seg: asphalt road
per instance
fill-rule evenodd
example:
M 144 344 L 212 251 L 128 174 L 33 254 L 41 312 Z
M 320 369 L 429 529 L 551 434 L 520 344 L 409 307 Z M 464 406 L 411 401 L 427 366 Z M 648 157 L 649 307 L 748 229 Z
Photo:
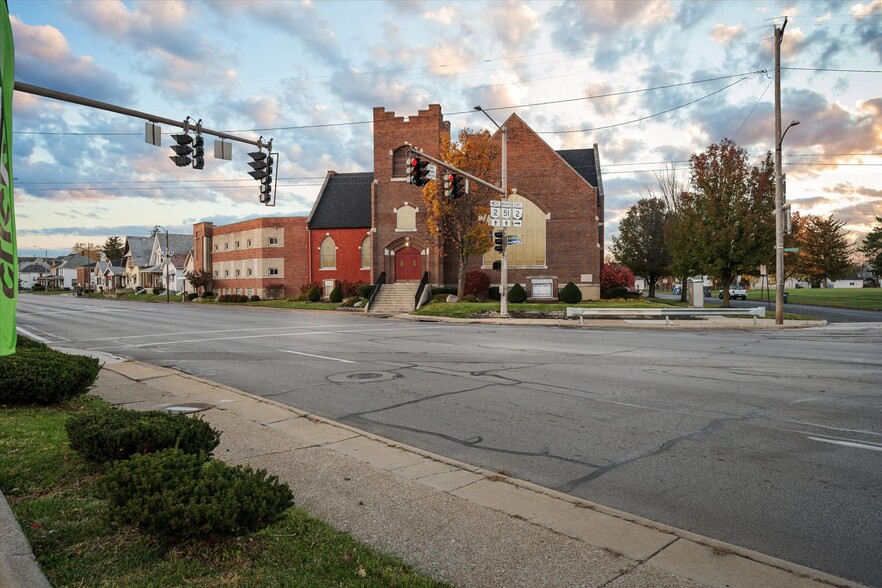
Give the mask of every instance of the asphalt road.
M 19 301 L 18 326 L 60 345 L 100 351 L 177 369 L 273 399 L 395 440 L 643 516 L 870 585 L 882 586 L 879 552 L 882 532 L 882 323 L 857 323 L 781 331 L 595 329 L 473 325 L 376 319 L 339 312 L 320 313 L 191 304 L 152 304 L 24 295 Z

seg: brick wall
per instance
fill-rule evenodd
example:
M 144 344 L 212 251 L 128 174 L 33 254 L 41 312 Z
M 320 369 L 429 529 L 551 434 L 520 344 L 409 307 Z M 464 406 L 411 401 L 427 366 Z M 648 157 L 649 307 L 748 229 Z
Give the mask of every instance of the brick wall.
M 375 229 L 373 248 L 373 280 L 383 271 L 387 273 L 387 282 L 395 282 L 394 252 L 406 246 L 413 247 L 422 253 L 422 271 L 428 271 L 430 284 L 443 282 L 441 258 L 436 246 L 436 240 L 427 230 L 425 213 L 426 207 L 422 195 L 422 188 L 407 183 L 404 178 L 392 178 L 392 152 L 408 142 L 428 154 L 439 157 L 442 131 L 446 128 L 442 117 L 440 105 L 432 104 L 407 119 L 383 108 L 374 108 L 374 174 L 375 182 L 372 197 L 372 225 Z M 417 209 L 415 231 L 396 231 L 397 223 L 396 210 L 406 204 Z
M 245 294 L 249 291 L 262 297 L 267 297 L 266 287 L 270 284 L 284 284 L 285 296 L 291 296 L 298 293 L 302 284 L 308 282 L 308 234 L 306 226 L 306 217 L 277 217 L 256 219 L 220 226 L 213 226 L 211 222 L 194 224 L 194 238 L 195 266 L 209 272 L 212 277 L 211 289 L 217 294 L 228 293 L 237 293 Z M 278 270 L 278 275 L 269 275 L 269 269 Z M 270 239 L 275 239 L 276 243 L 270 244 Z M 234 275 L 238 269 L 239 276 Z
M 356 228 L 354 229 L 322 229 L 310 230 L 311 270 L 311 281 L 323 282 L 328 279 L 343 280 L 354 282 L 371 283 L 371 269 L 361 269 L 361 247 L 365 238 L 371 231 L 367 228 Z M 321 244 L 328 235 L 332 238 L 336 246 L 336 267 L 332 269 L 321 269 L 320 264 Z

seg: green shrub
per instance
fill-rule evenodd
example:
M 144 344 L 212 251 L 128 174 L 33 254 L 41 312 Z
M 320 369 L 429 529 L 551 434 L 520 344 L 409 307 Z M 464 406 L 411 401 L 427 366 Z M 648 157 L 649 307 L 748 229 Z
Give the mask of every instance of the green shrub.
M 128 458 L 134 455 L 153 452 L 175 447 L 186 453 L 204 453 L 210 455 L 219 442 L 220 433 L 203 420 L 189 417 L 181 414 L 172 414 L 156 411 L 145 412 L 120 409 L 114 409 L 83 414 L 72 417 L 65 424 L 71 447 L 92 462 L 99 463 Z
M 507 296 L 508 302 L 513 303 L 521 303 L 526 302 L 527 298 L 527 293 L 525 289 L 519 283 L 515 283 L 510 289 Z
M 28 338 L 18 334 L 17 339 L 16 350 L 29 349 L 34 349 L 45 350 L 50 349 L 48 346 L 41 342 L 34 340 Z
M 41 284 L 33 284 L 31 288 L 32 291 L 35 292 L 41 291 L 45 291 L 45 287 Z
M 430 300 L 430 303 L 434 303 L 445 302 L 448 296 L 448 294 L 440 293 L 435 293 Z
M 373 284 L 360 284 L 358 293 L 361 298 L 369 298 L 370 294 L 373 289 Z
M 602 289 L 601 294 L 601 298 L 606 299 L 624 299 L 628 297 L 628 288 L 621 286 L 617 286 L 607 289 Z
M 259 295 L 252 295 L 249 297 L 249 301 L 252 302 L 259 302 L 261 299 Z
M 311 302 L 316 302 L 320 300 L 322 295 L 322 291 L 318 287 L 312 286 L 307 293 L 307 300 Z
M 300 294 L 307 295 L 312 288 L 317 288 L 320 294 L 320 298 L 324 293 L 323 283 L 316 281 L 303 284 L 300 289 Z
M 501 300 L 500 289 L 497 285 L 489 288 L 488 293 L 488 299 L 493 300 Z
M 205 292 L 202 297 L 205 298 L 214 298 L 215 296 L 215 294 L 214 293 L 209 291 L 210 292 Z
M 249 301 L 249 297 L 246 295 L 236 295 L 234 296 L 235 300 L 233 300 L 237 303 L 246 303 Z
M 578 287 L 572 282 L 568 282 L 559 292 L 559 301 L 570 304 L 575 304 L 581 302 L 582 298 L 582 294 Z
M 339 288 L 342 293 L 342 297 L 349 297 L 358 296 L 360 288 L 363 284 L 359 281 L 354 282 L 347 280 L 336 280 L 335 287 Z
M 20 403 L 54 404 L 86 393 L 95 381 L 100 370 L 100 365 L 97 359 L 84 356 L 65 354 L 24 338 L 19 338 L 16 354 L 0 357 L 0 401 Z
M 480 302 L 480 298 L 474 294 L 467 294 L 463 296 L 462 302 Z
M 188 300 L 191 301 L 192 301 L 200 296 L 196 293 L 189 293 L 187 294 L 186 295 Z
M 239 466 L 233 467 L 200 455 L 191 455 L 175 449 L 167 449 L 159 452 L 135 457 L 130 460 L 116 462 L 99 482 L 100 493 L 110 500 L 112 517 L 125 523 L 134 524 L 149 533 L 179 537 L 217 535 L 236 535 L 258 530 L 277 521 L 293 503 L 293 497 L 289 487 L 264 471 Z
M 329 297 L 330 302 L 338 303 L 343 301 L 343 293 L 340 287 L 336 287 L 330 292 Z
M 165 290 L 162 288 L 161 288 L 156 287 L 152 288 L 152 294 L 154 295 L 158 295 L 164 293 Z

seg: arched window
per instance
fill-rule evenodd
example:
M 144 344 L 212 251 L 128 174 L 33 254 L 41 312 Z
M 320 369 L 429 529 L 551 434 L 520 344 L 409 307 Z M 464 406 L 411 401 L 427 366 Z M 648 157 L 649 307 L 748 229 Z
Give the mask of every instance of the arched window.
M 416 231 L 416 215 L 417 209 L 408 205 L 404 205 L 396 210 L 397 221 L 396 230 L 403 231 Z
M 372 242 L 371 235 L 367 235 L 362 242 L 361 247 L 361 269 L 368 269 L 371 267 L 372 259 Z
M 511 236 L 519 236 L 521 244 L 507 246 L 507 261 L 508 267 L 546 267 L 546 215 L 541 209 L 530 201 L 519 195 L 513 195 L 509 197 L 510 202 L 523 202 L 523 227 L 511 227 L 507 229 L 507 234 Z M 491 266 L 493 261 L 502 257 L 492 249 L 484 254 L 482 262 L 484 266 Z
M 406 178 L 406 173 L 407 157 L 409 152 L 409 148 L 407 145 L 400 147 L 393 152 L 392 167 L 392 178 L 399 178 L 403 179 Z
M 320 269 L 336 269 L 336 246 L 334 240 L 329 236 L 328 235 L 322 242 L 320 248 Z

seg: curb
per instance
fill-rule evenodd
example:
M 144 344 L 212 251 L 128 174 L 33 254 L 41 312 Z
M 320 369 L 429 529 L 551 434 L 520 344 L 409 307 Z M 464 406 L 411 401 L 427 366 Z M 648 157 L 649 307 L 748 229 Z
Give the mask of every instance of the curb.
M 24 534 L 2 491 L 0 491 L 0 547 L 0 586 L 7 587 L 52 588 L 36 560 L 31 547 Z

